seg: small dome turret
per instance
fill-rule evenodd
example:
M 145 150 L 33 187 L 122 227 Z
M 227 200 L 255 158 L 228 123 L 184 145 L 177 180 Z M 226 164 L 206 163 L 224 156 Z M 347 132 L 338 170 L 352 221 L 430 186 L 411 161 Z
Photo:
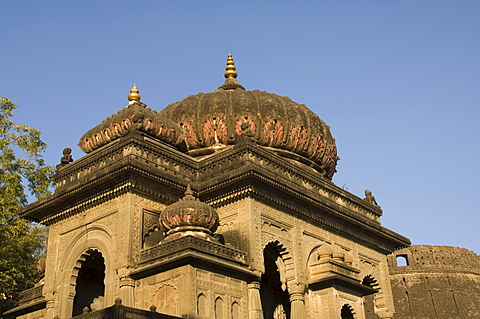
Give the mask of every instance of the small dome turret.
M 332 244 L 333 254 L 332 256 L 334 261 L 335 260 L 338 261 L 343 262 L 345 257 L 345 252 L 340 246 L 336 244 Z
M 144 132 L 173 146 L 179 148 L 183 148 L 183 143 L 180 138 L 182 134 L 181 128 L 176 123 L 157 112 L 148 108 L 146 104 L 140 102 L 140 94 L 135 84 L 128 95 L 129 104 L 119 111 L 106 119 L 100 124 L 86 132 L 81 138 L 78 144 L 84 153 L 89 153 L 109 143 L 126 135 L 133 130 Z
M 333 254 L 333 250 L 331 245 L 330 244 L 325 242 L 319 249 L 318 247 L 317 253 L 319 260 L 322 261 L 327 260 L 332 258 Z
M 202 202 L 193 195 L 190 185 L 188 185 L 184 197 L 177 202 L 172 204 L 164 209 L 160 216 L 159 220 L 161 228 L 165 233 L 166 238 L 173 234 L 179 234 L 173 237 L 181 236 L 181 233 L 186 233 L 199 235 L 203 237 L 206 235 L 212 235 L 217 229 L 219 225 L 219 218 L 217 213 L 214 208 L 207 204 Z

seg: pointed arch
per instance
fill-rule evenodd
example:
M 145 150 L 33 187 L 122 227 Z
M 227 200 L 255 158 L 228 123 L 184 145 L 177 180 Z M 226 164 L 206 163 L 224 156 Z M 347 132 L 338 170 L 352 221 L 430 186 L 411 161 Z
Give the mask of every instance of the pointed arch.
M 279 267 L 283 267 L 280 271 L 284 272 L 281 274 L 287 281 L 295 278 L 295 271 L 294 266 L 293 257 L 290 252 L 285 245 L 278 240 L 273 241 L 269 241 L 263 248 L 264 252 L 267 247 L 271 247 L 275 251 L 277 252 L 279 257 L 283 264 Z
M 362 278 L 362 284 L 377 290 L 377 292 L 373 294 L 364 296 L 363 298 L 365 317 L 367 319 L 378 319 L 378 316 L 376 314 L 376 309 L 379 305 L 378 304 L 378 300 L 383 299 L 380 285 L 374 276 L 370 274 L 367 275 Z
M 305 260 L 306 261 L 306 265 L 305 265 L 308 269 L 308 266 L 317 261 L 318 261 L 318 256 L 316 252 L 323 244 L 323 242 L 319 244 L 316 244 L 308 250 L 308 253 Z
M 354 319 L 356 318 L 355 314 L 356 315 L 354 308 L 350 305 L 348 304 L 344 304 L 341 309 L 341 319 Z
M 331 243 L 326 241 L 320 241 L 322 242 L 318 242 L 313 245 L 311 245 L 309 250 L 307 250 L 308 254 L 305 259 L 306 263 L 305 268 L 306 266 L 306 271 L 305 273 L 308 278 L 310 275 L 310 267 L 312 264 L 316 264 L 320 260 L 320 256 L 318 254 L 320 249 L 324 254 L 324 252 L 330 250 L 332 250 L 332 257 L 333 255 L 333 251 L 331 247 Z
M 201 293 L 197 296 L 197 315 L 202 316 L 207 316 L 207 305 L 206 298 L 205 294 Z
M 225 319 L 225 315 L 224 302 L 222 298 L 221 297 L 217 297 L 215 300 L 214 305 L 214 311 L 215 319 Z
M 152 297 L 151 304 L 155 306 L 158 312 L 174 316 L 178 316 L 179 300 L 179 294 L 178 289 L 174 286 L 170 284 L 164 284 L 158 288 L 158 289 Z
M 365 276 L 364 277 L 362 280 L 362 284 L 374 289 L 379 290 L 380 288 L 380 286 L 378 282 L 374 276 L 370 274 L 369 274 Z
M 231 318 L 234 319 L 239 319 L 241 318 L 240 305 L 237 301 L 234 301 L 231 306 Z
M 79 230 L 66 247 L 66 254 L 58 256 L 60 261 L 56 269 L 58 276 L 56 279 L 60 288 L 57 295 L 57 302 L 59 302 L 59 317 L 70 318 L 72 315 L 75 296 L 77 279 L 79 275 L 79 271 L 89 255 L 89 251 L 96 251 L 101 254 L 104 260 L 105 270 L 105 289 L 104 304 L 113 304 L 115 297 L 115 290 L 113 286 L 115 281 L 115 267 L 114 267 L 116 246 L 108 229 L 102 225 L 94 224 Z
M 288 319 L 290 316 L 290 302 L 287 283 L 289 272 L 288 266 L 292 267 L 290 274 L 293 274 L 293 263 L 291 261 L 291 256 L 286 248 L 281 245 L 279 241 L 273 241 L 266 245 L 263 250 L 264 272 L 260 279 L 260 294 L 264 318 L 269 319 L 277 318 L 280 314 L 284 315 Z
M 104 280 L 105 276 L 105 268 L 104 259 L 101 253 L 96 249 L 88 249 L 79 259 L 79 268 L 75 267 L 74 273 L 76 273 L 75 290 L 75 294 L 73 304 L 72 316 L 76 316 L 82 314 L 85 307 L 87 307 L 92 310 L 98 310 L 103 308 L 103 303 L 105 291 L 105 284 Z

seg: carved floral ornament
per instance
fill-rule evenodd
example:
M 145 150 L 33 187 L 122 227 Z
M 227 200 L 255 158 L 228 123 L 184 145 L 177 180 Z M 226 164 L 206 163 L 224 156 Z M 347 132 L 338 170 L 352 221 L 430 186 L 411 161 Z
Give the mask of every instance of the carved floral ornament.
M 325 170 L 327 177 L 331 178 L 335 172 L 336 164 L 339 158 L 337 152 L 335 144 L 329 143 L 322 134 L 315 134 L 311 135 L 303 126 L 297 125 L 290 128 L 289 125 L 284 125 L 281 120 L 270 119 L 260 126 L 252 116 L 247 115 L 239 117 L 235 122 L 234 127 L 233 134 L 228 134 L 229 126 L 221 117 L 215 116 L 208 118 L 203 125 L 202 130 L 202 138 L 197 136 L 195 126 L 187 121 L 183 121 L 178 124 L 183 128 L 183 135 L 179 138 L 184 140 L 188 150 L 212 147 L 217 148 L 236 143 L 235 135 L 245 137 L 253 140 L 260 145 L 268 147 L 281 149 L 301 155 L 315 163 Z M 258 125 L 263 128 L 261 130 L 257 130 Z

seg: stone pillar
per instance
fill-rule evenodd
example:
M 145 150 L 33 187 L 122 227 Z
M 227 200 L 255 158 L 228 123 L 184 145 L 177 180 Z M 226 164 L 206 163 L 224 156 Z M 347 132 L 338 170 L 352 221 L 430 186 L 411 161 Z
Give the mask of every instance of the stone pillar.
M 119 289 L 119 297 L 122 301 L 122 305 L 129 307 L 135 307 L 134 296 L 134 292 L 135 282 L 132 278 L 128 276 L 125 276 L 120 278 Z
M 45 298 L 46 300 L 46 312 L 45 317 L 48 318 L 52 318 L 54 317 L 55 305 L 55 298 L 52 292 L 48 292 L 50 293 L 47 293 Z
M 306 318 L 306 312 L 304 300 L 305 285 L 298 283 L 290 284 L 289 285 L 288 289 L 291 307 L 290 319 L 302 319 Z
M 60 298 L 61 303 L 60 301 L 61 310 L 59 314 L 59 317 L 64 318 L 62 317 L 69 318 L 73 315 L 74 304 L 76 292 L 76 284 L 70 283 L 68 286 L 69 291 L 68 292 L 67 298 L 67 302 L 63 302 L 66 299 Z M 77 278 L 75 277 L 77 276 L 73 277 L 72 276 L 72 280 Z
M 248 310 L 249 314 L 248 318 L 251 319 L 263 319 L 263 313 L 260 294 L 260 283 L 257 281 L 248 284 Z
M 135 282 L 129 275 L 129 267 L 125 265 L 122 265 L 116 269 L 119 280 L 119 289 L 117 297 L 121 299 L 124 306 L 131 307 L 135 307 L 134 298 L 134 292 Z M 107 282 L 106 285 L 107 287 Z

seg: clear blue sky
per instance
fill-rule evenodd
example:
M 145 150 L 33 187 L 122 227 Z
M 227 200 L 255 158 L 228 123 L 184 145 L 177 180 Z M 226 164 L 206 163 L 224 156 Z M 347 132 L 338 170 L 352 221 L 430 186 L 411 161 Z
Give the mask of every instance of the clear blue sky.
M 145 103 L 158 110 L 191 94 L 214 91 L 222 82 L 227 53 L 232 53 L 236 63 L 239 82 L 248 89 L 258 89 L 289 96 L 296 102 L 304 103 L 330 125 L 337 142 L 340 159 L 333 182 L 362 197 L 365 188 L 372 190 L 384 212 L 382 225 L 410 238 L 414 244 L 459 246 L 480 252 L 480 211 L 477 200 L 480 195 L 479 151 L 480 124 L 480 1 L 333 1 L 322 1 L 2 1 L 1 6 L 2 16 L 0 20 L 1 60 L 0 93 L 19 105 L 14 120 L 39 128 L 49 146 L 45 156 L 47 163 L 57 165 L 64 147 L 72 147 L 75 160 L 84 155 L 76 144 L 85 132 L 125 106 L 130 88 L 136 82 Z

